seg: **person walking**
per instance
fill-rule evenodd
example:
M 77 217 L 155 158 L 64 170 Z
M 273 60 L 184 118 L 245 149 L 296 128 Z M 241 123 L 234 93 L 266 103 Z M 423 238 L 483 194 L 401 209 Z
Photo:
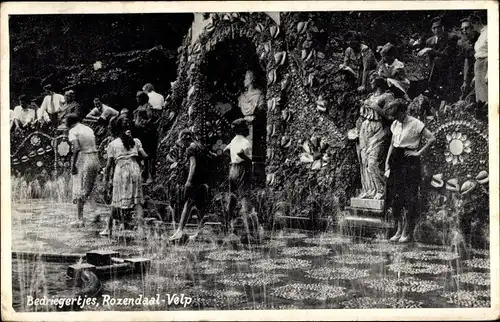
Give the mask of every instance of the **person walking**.
M 81 123 L 78 115 L 71 113 L 66 116 L 65 125 L 69 129 L 68 138 L 72 146 L 73 153 L 71 163 L 71 169 L 73 184 L 73 202 L 77 204 L 78 221 L 72 225 L 79 227 L 84 225 L 83 211 L 85 203 L 93 190 L 97 176 L 100 170 L 100 166 L 94 132 L 91 128 Z

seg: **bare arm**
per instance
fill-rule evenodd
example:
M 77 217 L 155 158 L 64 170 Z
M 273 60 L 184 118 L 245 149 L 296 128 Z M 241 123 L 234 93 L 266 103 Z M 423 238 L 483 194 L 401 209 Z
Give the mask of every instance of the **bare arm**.
M 388 171 L 390 168 L 390 160 L 393 150 L 393 138 L 391 138 L 391 142 L 388 153 L 386 158 L 385 165 L 385 171 Z
M 145 151 L 142 147 L 141 145 L 138 150 L 140 155 L 145 159 L 149 158 L 148 157 L 147 153 Z
M 190 159 L 189 174 L 186 183 L 186 185 L 191 185 L 194 174 L 196 167 L 196 158 L 193 156 L 191 156 Z
M 73 174 L 75 174 L 77 173 L 76 164 L 77 159 L 80 152 L 80 150 L 78 144 L 73 143 L 73 153 L 71 161 L 72 171 Z
M 110 157 L 109 157 L 106 164 L 104 176 L 104 182 L 108 182 L 110 179 L 111 170 L 114 164 L 114 158 Z
M 244 150 L 241 150 L 237 155 L 244 160 L 248 162 L 251 162 L 251 160 L 246 154 Z
M 86 116 L 86 118 L 96 120 L 100 119 L 99 118 L 98 113 L 99 115 L 99 110 L 98 112 L 95 108 L 91 110 Z
M 428 147 L 433 144 L 436 140 L 435 136 L 429 129 L 425 128 L 424 128 L 422 133 L 423 137 L 427 140 L 426 144 L 418 151 L 418 154 L 421 155 L 425 152 Z

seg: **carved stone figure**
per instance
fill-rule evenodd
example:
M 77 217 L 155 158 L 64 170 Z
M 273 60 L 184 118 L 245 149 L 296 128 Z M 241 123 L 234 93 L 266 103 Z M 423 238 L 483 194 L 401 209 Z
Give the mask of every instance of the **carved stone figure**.
M 264 93 L 260 89 L 256 88 L 255 81 L 255 74 L 250 70 L 245 73 L 244 85 L 247 90 L 239 96 L 238 101 L 238 105 L 244 117 L 241 119 L 236 120 L 236 122 L 240 122 L 243 120 L 248 124 L 249 128 L 249 136 L 247 137 L 252 143 L 254 136 L 255 129 L 254 127 L 258 121 L 259 115 L 264 111 L 265 107 Z
M 360 113 L 362 120 L 359 132 L 359 143 L 361 167 L 361 175 L 362 191 L 358 198 L 365 199 L 383 199 L 385 190 L 385 182 L 381 165 L 384 160 L 386 147 L 388 143 L 389 132 L 388 127 L 385 123 L 385 119 L 390 119 L 390 116 L 385 108 L 394 98 L 392 94 L 385 91 L 387 87 L 386 83 L 382 77 L 373 77 L 371 85 L 375 90 L 364 102 L 361 108 Z

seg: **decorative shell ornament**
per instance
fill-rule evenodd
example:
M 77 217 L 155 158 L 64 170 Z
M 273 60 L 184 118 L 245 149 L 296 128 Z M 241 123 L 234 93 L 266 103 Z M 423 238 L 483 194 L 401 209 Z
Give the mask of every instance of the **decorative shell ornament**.
M 314 55 L 314 51 L 315 53 L 314 49 L 310 51 L 305 58 L 303 58 L 305 62 L 309 61 Z
M 195 54 L 199 53 L 201 50 L 201 46 L 200 42 L 196 42 L 192 48 L 192 53 Z
M 301 52 L 301 59 L 304 60 L 307 58 L 308 54 L 307 50 L 306 49 L 302 49 Z
M 194 104 L 191 104 L 188 109 L 188 114 L 189 118 L 191 118 L 194 112 Z
M 285 63 L 286 59 L 287 56 L 286 51 L 282 51 L 283 52 L 274 53 L 275 63 L 279 65 L 283 65 Z
M 272 135 L 273 128 L 272 124 L 268 124 L 266 127 L 267 134 L 270 136 Z
M 274 111 L 276 108 L 277 104 L 277 100 L 276 98 L 272 98 L 267 101 L 267 106 L 269 111 Z
M 262 33 L 264 30 L 265 29 L 263 24 L 261 23 L 257 23 L 256 27 L 255 28 L 255 29 L 257 32 Z
M 304 22 L 302 21 L 297 23 L 297 31 L 299 34 L 303 34 L 307 29 L 308 22 Z
M 268 82 L 268 85 L 271 85 L 275 83 L 277 78 L 277 74 L 275 69 L 274 69 L 268 73 L 268 78 L 267 76 L 268 80 L 267 78 Z
M 310 164 L 310 168 L 313 170 L 319 170 L 328 164 L 331 158 L 326 151 L 329 146 L 325 138 L 320 139 L 314 136 L 309 140 L 305 141 L 302 146 L 304 152 L 300 154 L 300 162 L 307 164 Z
M 275 174 L 273 173 L 269 173 L 271 174 L 267 174 L 266 179 L 266 180 L 267 185 L 271 185 L 270 186 L 274 185 L 275 181 Z
M 271 25 L 270 30 L 271 37 L 276 38 L 278 37 L 280 30 L 278 26 L 272 26 Z
M 433 175 L 431 182 L 431 185 L 436 188 L 440 188 L 444 186 L 443 175 L 442 173 L 438 174 Z
M 272 126 L 272 130 L 270 134 L 272 138 L 273 137 L 276 135 L 276 126 L 274 123 Z
M 215 30 L 215 26 L 211 23 L 209 23 L 209 24 L 205 26 L 205 31 L 206 33 L 210 33 L 214 31 Z
M 316 101 L 316 105 L 317 109 L 321 112 L 325 112 L 327 111 L 326 102 L 323 98 L 322 95 L 319 95 L 318 99 Z
M 265 52 L 267 53 L 270 52 L 272 47 L 271 48 L 271 44 L 270 42 L 266 42 L 265 44 L 264 42 L 264 47 L 263 47 Z
M 306 81 L 306 85 L 310 86 L 311 87 L 313 86 L 314 82 L 314 74 L 309 74 L 307 77 Z
M 292 112 L 288 109 L 286 109 L 281 112 L 282 120 L 287 123 L 288 122 L 290 121 L 292 114 Z
M 460 187 L 458 183 L 458 179 L 454 178 L 449 180 L 446 183 L 446 189 L 450 191 L 458 192 L 460 189 Z
M 483 170 L 484 171 L 480 171 L 478 175 L 475 177 L 476 181 L 480 184 L 485 184 L 489 182 L 489 177 L 487 172 Z
M 471 191 L 475 188 L 477 184 L 475 181 L 469 180 L 465 182 L 464 182 L 462 186 L 461 185 L 460 193 L 462 194 L 466 194 Z
M 266 152 L 266 155 L 267 159 L 272 160 L 274 157 L 274 149 L 272 148 L 268 148 Z
M 289 80 L 287 76 L 286 78 L 284 78 L 281 82 L 281 90 L 285 90 L 289 83 Z
M 291 138 L 287 136 L 283 136 L 281 139 L 281 146 L 284 148 L 288 148 L 290 147 L 292 142 Z
M 96 71 L 101 69 L 103 66 L 102 62 L 100 61 L 96 61 L 93 65 L 93 69 Z
M 193 85 L 189 88 L 187 96 L 188 100 L 194 93 L 196 89 L 196 87 L 197 86 Z

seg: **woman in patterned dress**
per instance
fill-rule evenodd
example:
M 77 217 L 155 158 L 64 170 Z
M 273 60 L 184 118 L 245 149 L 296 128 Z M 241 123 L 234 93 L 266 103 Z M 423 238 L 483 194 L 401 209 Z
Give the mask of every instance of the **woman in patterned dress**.
M 111 205 L 115 213 L 120 213 L 122 222 L 125 227 L 127 223 L 125 219 L 130 217 L 133 209 L 135 209 L 137 218 L 141 221 L 143 212 L 142 206 L 143 202 L 142 177 L 141 170 L 139 163 L 139 158 L 146 158 L 148 157 L 143 148 L 140 140 L 132 137 L 131 130 L 132 124 L 128 118 L 125 117 L 117 119 L 117 124 L 119 136 L 109 144 L 107 153 L 108 159 L 104 179 L 107 187 L 110 182 L 110 176 L 111 170 L 114 165 L 112 201 Z M 108 227 L 101 235 L 111 234 L 113 222 L 111 217 L 108 223 Z

